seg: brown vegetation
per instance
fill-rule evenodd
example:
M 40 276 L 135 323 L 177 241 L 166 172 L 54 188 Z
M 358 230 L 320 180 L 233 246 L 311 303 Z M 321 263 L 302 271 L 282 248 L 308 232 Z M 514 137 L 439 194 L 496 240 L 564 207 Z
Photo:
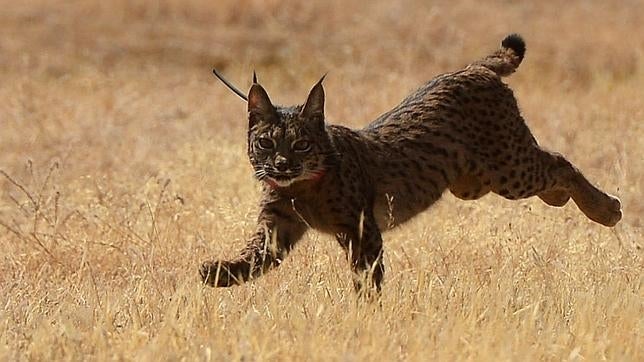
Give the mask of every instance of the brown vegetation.
M 0 291 L 0 360 L 77 360 L 81 359 L 192 360 L 640 360 L 644 358 L 643 278 L 644 150 L 644 39 L 640 35 L 644 17 L 643 2 L 553 1 L 529 3 L 501 1 L 304 2 L 254 1 L 160 1 L 58 2 L 43 1 L 5 2 L 0 13 Z M 333 239 L 311 232 L 280 269 L 244 287 L 213 289 L 200 286 L 197 265 L 211 256 L 233 256 L 253 226 L 258 192 L 245 156 L 245 105 L 215 80 L 209 70 L 214 65 L 245 89 L 254 68 L 275 101 L 285 104 L 301 102 L 312 84 L 327 70 L 327 116 L 331 122 L 360 127 L 391 107 L 415 87 L 439 73 L 454 70 L 493 50 L 508 32 L 520 32 L 529 49 L 517 73 L 509 79 L 532 131 L 544 146 L 562 152 L 590 178 L 623 201 L 624 219 L 612 230 L 591 222 L 571 203 L 562 209 L 550 208 L 535 199 L 513 202 L 491 195 L 472 203 L 449 196 L 406 226 L 384 235 L 388 272 L 380 306 L 356 306 L 346 260 Z

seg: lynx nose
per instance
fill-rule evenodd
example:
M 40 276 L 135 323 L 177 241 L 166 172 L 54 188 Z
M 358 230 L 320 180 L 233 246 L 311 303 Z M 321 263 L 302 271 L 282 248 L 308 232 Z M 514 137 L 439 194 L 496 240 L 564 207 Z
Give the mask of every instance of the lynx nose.
M 287 171 L 288 167 L 288 160 L 284 157 L 280 155 L 277 155 L 275 159 L 275 167 L 278 171 L 283 172 Z

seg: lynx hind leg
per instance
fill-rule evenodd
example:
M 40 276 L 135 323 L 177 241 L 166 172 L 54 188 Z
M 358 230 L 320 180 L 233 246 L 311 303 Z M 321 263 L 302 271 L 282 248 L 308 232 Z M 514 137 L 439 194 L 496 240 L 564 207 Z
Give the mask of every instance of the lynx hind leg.
M 564 189 L 560 189 L 552 188 L 553 189 L 546 190 L 538 193 L 539 198 L 547 204 L 551 206 L 558 207 L 562 207 L 567 204 L 570 198 L 570 194 Z
M 457 197 L 464 200 L 476 200 L 490 192 L 490 181 L 482 173 L 478 176 L 470 173 L 459 176 L 449 187 L 450 192 Z
M 552 175 L 556 180 L 557 184 L 564 186 L 579 208 L 588 218 L 605 226 L 613 226 L 622 219 L 621 203 L 619 199 L 602 191 L 596 187 L 573 165 L 561 155 L 548 153 L 548 156 L 555 159 L 555 168 Z
M 580 171 L 561 155 L 543 150 L 536 145 L 523 155 L 516 155 L 522 162 L 514 167 L 504 167 L 492 173 L 492 191 L 506 198 L 513 200 L 537 195 L 550 206 L 563 206 L 571 197 L 579 208 L 588 218 L 605 226 L 613 226 L 622 218 L 621 205 L 619 200 L 592 185 L 583 175 Z

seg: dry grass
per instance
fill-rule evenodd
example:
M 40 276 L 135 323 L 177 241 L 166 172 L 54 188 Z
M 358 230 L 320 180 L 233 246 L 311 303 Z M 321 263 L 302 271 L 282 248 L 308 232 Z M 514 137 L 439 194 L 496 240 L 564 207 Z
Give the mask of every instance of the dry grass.
M 0 360 L 633 360 L 644 360 L 643 252 L 644 142 L 644 39 L 640 36 L 644 15 L 643 2 L 553 1 L 535 3 L 460 1 L 353 2 L 203 1 L 117 1 L 105 2 L 3 2 L 0 17 L 0 248 Z M 621 197 L 626 217 L 612 230 L 588 221 L 572 203 L 562 209 L 549 208 L 536 199 L 512 202 L 490 195 L 476 202 L 458 201 L 450 195 L 408 225 L 385 235 L 387 272 L 381 306 L 356 306 L 343 254 L 331 238 L 311 232 L 282 267 L 254 283 L 229 289 L 202 288 L 197 279 L 197 263 L 212 256 L 232 256 L 253 226 L 258 190 L 245 159 L 245 106 L 209 74 L 213 64 L 245 88 L 254 67 L 273 98 L 283 103 L 300 103 L 313 82 L 327 70 L 327 112 L 331 121 L 359 127 L 397 103 L 409 91 L 434 75 L 457 68 L 494 49 L 505 34 L 515 30 L 525 35 L 529 51 L 517 74 L 508 79 L 538 140 L 566 155 L 602 188 Z

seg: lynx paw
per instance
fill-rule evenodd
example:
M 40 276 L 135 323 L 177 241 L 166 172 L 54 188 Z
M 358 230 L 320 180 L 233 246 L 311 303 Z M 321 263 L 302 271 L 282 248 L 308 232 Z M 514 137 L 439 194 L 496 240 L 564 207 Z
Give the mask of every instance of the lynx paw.
M 592 220 L 606 226 L 611 227 L 617 224 L 621 220 L 622 216 L 621 203 L 619 199 L 610 195 L 605 194 L 603 200 L 597 204 L 594 208 L 585 212 L 588 217 Z
M 608 195 L 609 200 L 610 200 L 607 204 L 607 211 L 608 209 L 607 216 L 608 214 L 607 221 L 604 225 L 609 226 L 613 226 L 617 224 L 621 220 L 622 216 L 621 202 L 618 198 Z
M 202 263 L 199 269 L 199 273 L 204 284 L 214 287 L 226 287 L 237 284 L 235 279 L 230 272 L 229 263 L 222 261 L 207 261 Z

